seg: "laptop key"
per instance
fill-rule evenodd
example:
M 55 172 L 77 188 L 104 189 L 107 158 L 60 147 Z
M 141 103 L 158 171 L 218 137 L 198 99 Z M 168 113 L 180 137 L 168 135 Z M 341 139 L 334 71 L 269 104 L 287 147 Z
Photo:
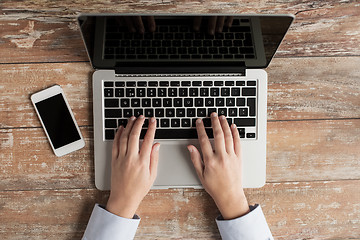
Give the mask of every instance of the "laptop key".
M 134 116 L 136 117 L 140 117 L 138 116 L 143 115 L 143 109 L 134 109 Z
M 156 107 L 161 107 L 161 99 L 159 98 L 154 98 L 153 100 L 152 98 L 152 103 L 153 105 L 151 106 Z
M 117 123 L 116 119 L 105 119 L 105 128 L 117 128 Z
M 170 127 L 170 120 L 168 119 L 161 119 L 160 121 L 161 127 Z M 157 129 L 156 132 L 160 130 L 161 129 Z
M 154 81 L 150 81 L 148 84 L 148 86 L 158 86 L 158 82 Z
M 226 118 L 227 114 L 227 109 L 225 108 L 219 108 L 218 110 L 218 114 L 219 116 L 224 115 Z
M 126 97 L 134 97 L 135 95 L 135 88 L 126 88 Z
M 255 103 L 256 99 L 254 98 L 248 98 L 247 101 L 247 105 L 249 108 L 249 116 L 255 116 L 256 114 L 256 105 Z
M 122 88 L 115 88 L 115 97 L 124 97 L 124 89 Z
M 179 96 L 181 97 L 188 96 L 188 89 L 186 88 L 179 88 Z
M 187 111 L 187 117 L 196 117 L 195 108 L 188 108 Z
M 206 98 L 205 101 L 205 105 L 206 107 L 213 106 L 214 106 L 214 98 Z
M 151 105 L 151 99 L 142 99 L 142 107 L 150 107 Z
M 184 106 L 187 107 L 192 107 L 193 105 L 193 98 L 185 98 L 184 101 Z
M 118 126 L 119 126 L 123 125 L 121 126 L 126 127 L 127 123 L 127 119 L 119 119 L 118 122 Z
M 198 88 L 190 88 L 189 91 L 189 96 L 193 96 L 194 97 L 198 96 L 199 92 L 198 93 Z
M 164 98 L 163 101 L 163 106 L 166 107 L 172 107 L 172 100 L 168 98 Z
M 119 107 L 119 100 L 117 99 L 105 99 L 105 107 Z
M 216 106 L 225 106 L 224 102 L 224 98 L 216 98 Z
M 140 99 L 136 98 L 135 99 L 131 99 L 131 107 L 140 107 Z
M 191 127 L 191 123 L 190 119 L 186 118 L 185 119 L 181 119 L 181 126 L 184 127 Z
M 183 108 L 177 108 L 176 111 L 176 117 L 185 117 L 185 109 Z
M 124 111 L 124 117 L 127 118 L 131 117 L 133 114 L 133 113 L 132 109 L 126 109 L 122 110 Z
M 154 110 L 152 109 L 145 109 L 145 115 L 144 113 L 145 117 L 153 117 L 154 115 Z
M 105 81 L 107 82 L 104 82 L 104 87 L 113 87 L 114 83 L 109 81 Z
M 104 91 L 104 96 L 107 97 L 113 97 L 113 89 L 111 88 L 105 88 Z
M 122 117 L 121 109 L 105 109 L 105 117 L 108 118 L 118 118 Z
M 166 112 L 166 117 L 174 117 L 175 115 L 175 109 L 171 108 L 167 108 L 165 112 Z
M 155 117 L 164 117 L 164 109 L 162 108 L 159 108 L 155 109 Z
M 245 106 L 245 98 L 237 98 L 236 101 L 236 106 Z
M 130 100 L 128 99 L 121 99 L 120 102 L 121 107 L 129 107 L 130 105 Z
M 174 101 L 174 107 L 182 107 L 182 99 L 180 98 L 175 98 Z
M 198 108 L 197 111 L 197 117 L 206 117 L 206 108 Z
M 255 138 L 255 133 L 247 133 L 246 136 L 248 138 Z
M 146 89 L 144 88 L 137 88 L 136 91 L 136 96 L 139 97 L 145 97 L 146 93 L 145 95 L 146 92 Z
M 180 127 L 180 119 L 171 119 L 171 127 Z
M 105 139 L 108 140 L 113 140 L 115 135 L 115 133 L 113 129 L 106 129 L 105 132 Z
M 160 128 L 156 130 L 155 135 L 155 139 L 196 139 L 198 138 L 197 134 L 197 130 L 194 128 L 185 129 L 187 128 L 175 129 L 165 128 Z M 211 128 L 205 128 L 205 130 L 209 138 L 213 138 L 213 132 Z M 143 139 L 146 133 L 146 129 L 141 129 L 140 139 Z M 169 120 L 167 119 L 162 119 L 165 120 Z
M 235 118 L 234 121 L 235 124 L 239 127 L 251 126 L 255 126 L 255 118 Z
M 239 108 L 239 116 L 248 116 L 248 109 L 246 108 Z
M 219 88 L 211 88 L 210 91 L 210 96 L 219 96 L 220 90 Z
M 196 98 L 195 101 L 195 106 L 198 107 L 203 107 L 204 103 L 204 99 L 202 98 Z

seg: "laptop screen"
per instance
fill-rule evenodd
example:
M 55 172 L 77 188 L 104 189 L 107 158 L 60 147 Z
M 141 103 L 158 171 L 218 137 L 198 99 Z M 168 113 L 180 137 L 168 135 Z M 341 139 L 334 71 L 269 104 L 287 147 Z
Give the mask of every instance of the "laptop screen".
M 94 68 L 101 69 L 111 69 L 119 67 L 178 67 L 185 66 L 218 67 L 225 66 L 253 68 L 266 68 L 270 62 L 293 20 L 293 16 L 287 15 L 162 15 L 101 14 L 103 15 L 83 14 L 78 17 L 79 24 L 89 57 Z

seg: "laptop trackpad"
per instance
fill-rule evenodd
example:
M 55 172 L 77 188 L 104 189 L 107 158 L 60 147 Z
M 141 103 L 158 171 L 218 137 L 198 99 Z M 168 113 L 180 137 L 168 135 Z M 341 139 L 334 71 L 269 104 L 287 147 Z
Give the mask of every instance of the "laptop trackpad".
M 153 188 L 184 187 L 201 187 L 201 184 L 198 178 L 190 157 L 190 154 L 186 146 L 189 144 L 193 144 L 198 148 L 197 141 L 192 142 L 191 141 L 157 141 L 161 143 L 157 178 L 154 184 Z

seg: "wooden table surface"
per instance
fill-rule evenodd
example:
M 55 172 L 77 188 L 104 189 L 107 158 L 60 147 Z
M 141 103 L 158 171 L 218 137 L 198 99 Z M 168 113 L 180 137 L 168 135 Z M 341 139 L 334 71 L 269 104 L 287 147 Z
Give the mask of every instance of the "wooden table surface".
M 106 202 L 109 193 L 98 191 L 94 186 L 93 145 L 91 69 L 74 17 L 81 12 L 131 12 L 146 13 L 150 12 L 197 13 L 291 13 L 296 15 L 296 19 L 274 59 L 267 69 L 269 81 L 268 92 L 267 184 L 262 189 L 246 189 L 246 194 L 251 204 L 260 203 L 275 239 L 360 239 L 360 35 L 360 1 L 259 1 L 201 1 L 189 0 L 105 1 L 50 1 L 44 0 L 22 1 L 2 0 L 0 7 L 0 239 L 80 239 L 85 229 L 94 204 Z M 135 239 L 220 239 L 214 219 L 219 213 L 213 201 L 204 190 L 175 189 L 150 191 L 137 211 L 142 218 Z M 54 84 L 60 84 L 64 90 L 86 141 L 86 148 L 63 157 L 55 157 L 44 134 L 30 101 L 30 94 Z

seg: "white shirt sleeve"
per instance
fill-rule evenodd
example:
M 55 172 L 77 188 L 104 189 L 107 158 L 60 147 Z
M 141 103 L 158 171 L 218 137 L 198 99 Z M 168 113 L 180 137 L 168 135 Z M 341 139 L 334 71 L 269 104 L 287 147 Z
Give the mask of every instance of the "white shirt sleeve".
M 254 206 L 250 206 L 250 212 L 245 215 L 235 219 L 229 220 L 223 220 L 221 215 L 216 220 L 221 236 L 223 240 L 273 240 L 273 237 L 271 233 L 261 208 L 258 204 Z
M 94 208 L 88 224 L 83 237 L 82 240 L 119 240 L 117 239 L 125 240 L 129 240 L 134 238 L 140 219 L 136 214 L 133 219 L 124 218 L 113 214 L 109 212 L 99 205 L 97 203 Z

